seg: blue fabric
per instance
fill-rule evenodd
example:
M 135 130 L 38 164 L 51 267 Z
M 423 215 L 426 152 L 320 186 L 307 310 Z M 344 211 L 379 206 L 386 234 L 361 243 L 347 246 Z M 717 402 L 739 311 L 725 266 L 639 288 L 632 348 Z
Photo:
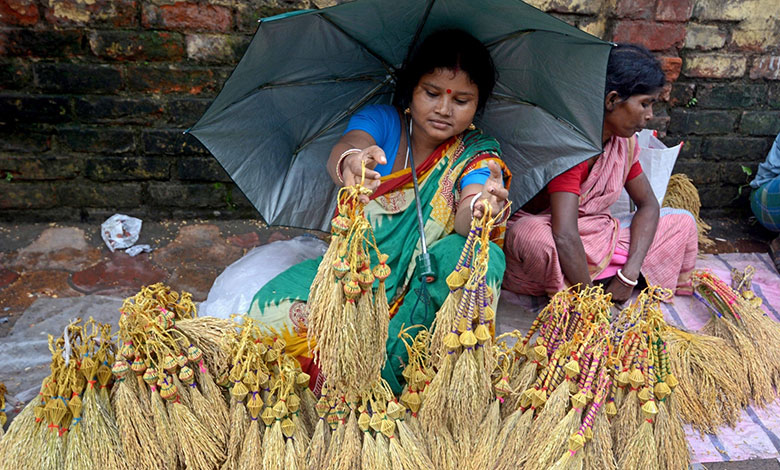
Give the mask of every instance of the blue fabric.
M 394 107 L 389 105 L 369 105 L 364 107 L 350 118 L 345 134 L 353 130 L 361 130 L 371 135 L 376 143 L 385 153 L 387 162 L 383 165 L 378 165 L 373 169 L 383 176 L 391 174 L 400 143 L 400 132 L 401 126 L 398 113 Z
M 392 105 L 366 105 L 351 117 L 345 130 L 345 134 L 353 130 L 360 130 L 370 134 L 376 143 L 385 153 L 387 163 L 383 165 L 378 165 L 373 169 L 383 176 L 390 174 L 394 165 L 401 139 L 401 125 L 397 110 Z M 470 184 L 484 184 L 490 176 L 490 168 L 476 168 L 461 177 L 459 184 L 459 190 Z
M 780 134 L 778 134 L 772 147 L 769 152 L 765 161 L 759 165 L 756 175 L 753 181 L 750 183 L 751 187 L 756 189 L 774 179 L 780 175 Z
M 771 231 L 780 232 L 780 175 L 763 184 L 752 192 L 750 198 L 751 208 L 758 221 L 766 228 Z

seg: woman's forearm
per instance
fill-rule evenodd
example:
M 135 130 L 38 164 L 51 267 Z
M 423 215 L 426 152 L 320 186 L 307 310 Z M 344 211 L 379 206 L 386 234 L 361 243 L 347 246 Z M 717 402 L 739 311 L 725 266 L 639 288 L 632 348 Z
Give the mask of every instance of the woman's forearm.
M 625 264 L 622 269 L 622 273 L 631 280 L 635 280 L 639 277 L 642 265 L 656 232 L 660 210 L 658 204 L 647 204 L 639 208 L 633 217 L 630 229 L 630 238 L 629 253 Z
M 557 234 L 553 233 L 553 235 L 562 272 L 567 281 L 572 285 L 580 283 L 584 285 L 591 285 L 592 281 L 589 274 L 585 249 L 579 234 Z

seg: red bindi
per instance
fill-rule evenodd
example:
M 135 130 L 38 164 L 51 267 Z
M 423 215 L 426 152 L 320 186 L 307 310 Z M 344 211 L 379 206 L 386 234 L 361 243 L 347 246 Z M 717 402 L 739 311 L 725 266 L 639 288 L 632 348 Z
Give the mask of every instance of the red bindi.
M 452 92 L 452 90 L 450 89 L 446 89 L 446 93 L 449 94 L 453 93 Z

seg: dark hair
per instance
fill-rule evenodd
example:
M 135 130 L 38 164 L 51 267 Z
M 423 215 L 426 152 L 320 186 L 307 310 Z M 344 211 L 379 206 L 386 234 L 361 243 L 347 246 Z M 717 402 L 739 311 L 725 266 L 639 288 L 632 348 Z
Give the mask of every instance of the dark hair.
M 478 98 L 477 113 L 482 111 L 495 85 L 496 79 L 495 67 L 489 52 L 485 46 L 478 40 L 464 31 L 451 29 L 438 31 L 428 36 L 413 53 L 404 70 L 400 73 L 395 95 L 394 103 L 402 109 L 407 107 L 411 102 L 413 92 L 421 77 L 438 69 L 462 70 L 467 73 L 472 82 L 477 85 L 479 95 Z
M 657 59 L 643 46 L 632 44 L 618 44 L 610 50 L 607 67 L 605 96 L 612 91 L 616 91 L 621 99 L 626 99 L 633 95 L 654 93 L 665 85 L 665 76 Z

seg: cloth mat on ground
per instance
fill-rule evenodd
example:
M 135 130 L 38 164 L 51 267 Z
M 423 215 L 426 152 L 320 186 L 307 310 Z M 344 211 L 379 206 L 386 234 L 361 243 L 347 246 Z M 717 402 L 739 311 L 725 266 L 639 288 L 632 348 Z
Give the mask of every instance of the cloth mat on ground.
M 780 399 L 765 408 L 747 407 L 735 428 L 721 428 L 717 434 L 700 434 L 686 425 L 686 431 L 692 454 L 692 462 L 698 463 L 755 459 L 777 459 L 780 455 Z M 743 271 L 750 264 L 756 271 L 753 280 L 753 289 L 756 295 L 762 298 L 765 311 L 773 320 L 780 322 L 780 276 L 774 268 L 769 255 L 764 253 L 731 253 L 714 255 L 704 255 L 697 260 L 696 269 L 708 269 L 730 284 L 732 267 Z M 504 290 L 501 294 L 502 303 L 498 311 L 500 333 L 516 327 L 526 332 L 537 313 L 547 304 L 547 297 L 522 296 Z M 700 330 L 711 316 L 704 305 L 692 297 L 676 296 L 673 303 L 661 305 L 665 318 L 668 323 L 688 329 Z M 501 321 L 502 312 L 510 311 L 518 306 L 531 311 L 532 317 L 512 320 L 509 329 L 506 321 Z

